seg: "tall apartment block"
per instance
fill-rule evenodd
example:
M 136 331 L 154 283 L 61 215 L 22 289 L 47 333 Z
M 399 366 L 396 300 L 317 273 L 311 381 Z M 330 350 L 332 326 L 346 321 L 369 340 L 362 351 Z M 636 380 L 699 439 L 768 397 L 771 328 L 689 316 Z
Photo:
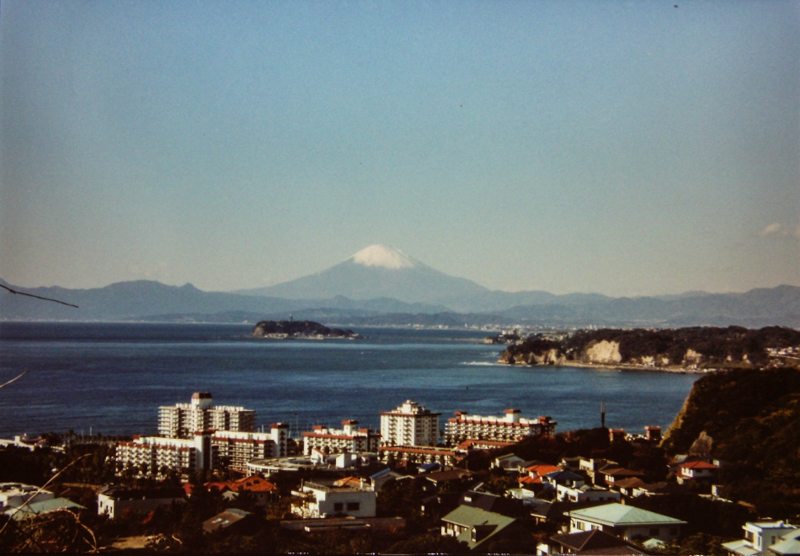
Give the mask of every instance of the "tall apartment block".
M 519 409 L 507 409 L 503 417 L 473 415 L 460 411 L 455 413 L 455 417 L 449 418 L 445 426 L 445 444 L 449 446 L 455 446 L 466 440 L 487 440 L 507 442 L 516 442 L 523 437 L 545 435 L 554 436 L 557 423 L 547 416 L 541 416 L 536 419 L 521 418 Z
M 359 428 L 359 421 L 351 420 L 342 421 L 342 429 L 329 429 L 320 425 L 314 426 L 312 432 L 303 432 L 304 452 L 306 456 L 310 455 L 312 450 L 316 449 L 326 453 L 336 454 L 350 452 L 350 453 L 377 452 L 380 442 L 381 435 L 367 428 Z
M 157 474 L 164 467 L 186 473 L 204 469 L 232 468 L 243 472 L 250 460 L 288 456 L 289 425 L 284 423 L 272 424 L 269 432 L 214 431 L 210 430 L 198 431 L 189 438 L 138 437 L 131 441 L 118 443 L 116 450 L 116 460 L 119 474 L 127 467 L 132 467 L 136 470 L 141 470 L 143 465 L 148 469 L 143 474 Z
M 127 468 L 133 468 L 136 473 L 155 475 L 161 473 L 163 468 L 173 469 L 185 473 L 208 469 L 231 468 L 244 471 L 249 460 L 288 456 L 289 424 L 277 423 L 270 426 L 270 432 L 255 432 L 255 411 L 239 407 L 213 405 L 211 393 L 194 393 L 191 403 L 159 408 L 159 436 L 145 437 L 136 437 L 131 441 L 118 443 L 116 451 L 117 472 L 122 472 Z
M 211 393 L 202 392 L 193 394 L 191 403 L 180 403 L 173 406 L 163 406 L 159 408 L 159 433 L 162 437 L 171 438 L 192 438 L 196 432 L 211 429 L 219 431 L 253 432 L 255 428 L 255 411 L 233 406 L 213 406 Z
M 415 402 L 408 400 L 393 411 L 380 413 L 381 444 L 385 446 L 436 446 L 439 440 L 439 419 L 442 413 L 433 413 Z

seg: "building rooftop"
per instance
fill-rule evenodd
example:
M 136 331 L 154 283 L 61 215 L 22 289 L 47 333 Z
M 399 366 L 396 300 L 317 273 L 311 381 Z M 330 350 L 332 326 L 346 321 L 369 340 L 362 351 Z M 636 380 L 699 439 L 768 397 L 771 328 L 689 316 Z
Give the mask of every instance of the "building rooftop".
M 632 544 L 619 538 L 599 530 L 591 530 L 593 531 L 569 534 L 557 535 L 553 536 L 551 540 L 568 549 L 569 553 L 580 554 L 600 554 L 604 555 L 615 554 L 647 554 Z
M 65 509 L 80 510 L 86 509 L 85 507 L 75 503 L 65 498 L 54 498 L 52 499 L 28 503 L 24 506 L 17 508 L 10 508 L 4 513 L 14 520 L 19 520 L 31 517 L 48 512 Z
M 610 526 L 621 526 L 686 524 L 686 522 L 664 515 L 631 506 L 615 503 L 572 511 L 572 517 Z
M 471 506 L 461 505 L 441 519 L 442 521 L 452 523 L 466 528 L 456 539 L 467 544 L 470 550 L 475 548 L 515 522 L 515 518 L 510 517 Z

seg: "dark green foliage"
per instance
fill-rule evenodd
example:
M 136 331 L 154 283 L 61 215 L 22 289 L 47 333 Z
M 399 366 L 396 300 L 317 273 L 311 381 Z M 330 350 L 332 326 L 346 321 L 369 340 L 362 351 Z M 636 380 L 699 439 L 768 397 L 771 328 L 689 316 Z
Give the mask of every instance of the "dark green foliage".
M 708 327 L 694 327 L 656 330 L 640 329 L 629 330 L 607 329 L 577 332 L 562 343 L 533 336 L 519 344 L 509 346 L 503 356 L 504 360 L 510 362 L 531 361 L 530 354 L 541 354 L 553 349 L 566 354 L 569 360 L 579 361 L 588 348 L 600 341 L 618 342 L 623 364 L 642 360 L 643 357 L 668 358 L 671 365 L 681 365 L 688 349 L 703 355 L 702 366 L 715 367 L 749 367 L 765 364 L 768 360 L 766 349 L 800 345 L 800 332 L 789 328 L 779 327 L 766 327 L 759 330 L 752 330 L 736 326 L 726 328 Z
M 51 469 L 62 461 L 61 455 L 48 448 L 31 451 L 26 448 L 8 447 L 0 451 L 0 482 L 20 482 L 33 485 L 43 485 L 52 475 Z
M 350 337 L 356 335 L 351 329 L 331 329 L 317 322 L 311 321 L 261 321 L 254 326 L 253 336 L 263 336 L 271 334 L 285 334 L 289 336 L 305 336 L 318 335 L 334 337 Z
M 687 537 L 701 532 L 709 535 L 730 538 L 736 538 L 741 536 L 741 529 L 746 520 L 755 518 L 746 507 L 738 504 L 711 500 L 694 494 L 669 494 L 671 495 L 637 497 L 627 501 L 630 505 L 686 521 L 688 523 L 683 530 Z
M 726 556 L 730 553 L 720 545 L 732 539 L 711 535 L 704 533 L 697 533 L 683 539 L 676 551 L 671 551 L 663 552 L 668 554 L 695 555 L 701 554 L 709 556 Z
M 401 540 L 391 545 L 387 548 L 386 553 L 393 554 L 451 554 L 464 553 L 468 552 L 465 545 L 450 537 L 444 537 L 435 531 Z
M 388 481 L 377 498 L 376 515 L 386 517 L 402 517 L 406 519 L 414 519 L 420 517 L 420 511 L 422 500 L 431 494 L 424 489 L 426 480 L 420 479 Z
M 511 345 L 505 350 L 509 357 L 509 362 L 514 362 L 522 355 L 532 353 L 538 354 L 545 353 L 553 349 L 561 353 L 563 349 L 562 343 L 556 341 L 544 339 L 534 336 L 526 339 L 520 343 Z
M 98 444 L 71 444 L 62 452 L 47 448 L 38 448 L 32 451 L 25 448 L 10 447 L 0 450 L 0 482 L 19 482 L 42 486 L 58 471 L 67 468 L 58 478 L 59 482 L 66 482 L 100 484 L 112 481 L 114 477 L 114 469 L 110 460 L 114 452 L 114 446 L 108 442 Z
M 738 370 L 707 375 L 696 382 L 677 425 L 668 433 L 663 445 L 669 453 L 685 453 L 702 431 L 713 439 L 712 455 L 726 462 L 720 472 L 719 482 L 725 487 L 724 496 L 736 500 L 743 500 L 756 505 L 760 513 L 777 518 L 790 518 L 800 514 L 800 427 L 800 370 L 784 368 L 760 371 L 752 370 Z

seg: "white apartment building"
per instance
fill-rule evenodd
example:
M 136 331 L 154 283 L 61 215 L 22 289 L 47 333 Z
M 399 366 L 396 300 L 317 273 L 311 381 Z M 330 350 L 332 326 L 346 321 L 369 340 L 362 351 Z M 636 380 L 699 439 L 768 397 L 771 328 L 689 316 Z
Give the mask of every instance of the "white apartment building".
M 129 442 L 121 442 L 117 445 L 115 457 L 118 475 L 130 468 L 134 473 L 145 476 L 158 474 L 163 467 L 185 473 L 190 473 L 203 469 L 211 469 L 217 460 L 211 442 L 211 431 L 197 433 L 192 439 L 157 437 L 138 437 Z
M 449 419 L 445 425 L 445 444 L 449 446 L 455 446 L 469 439 L 509 442 L 516 442 L 525 437 L 543 435 L 554 436 L 557 423 L 547 416 L 541 416 L 536 419 L 521 418 L 519 409 L 507 409 L 503 417 L 490 416 L 470 415 L 466 412 L 460 411 L 456 412 L 454 417 Z
M 309 456 L 315 449 L 327 454 L 377 452 L 380 444 L 381 435 L 366 428 L 359 428 L 359 422 L 354 420 L 347 420 L 342 422 L 342 429 L 330 429 L 320 425 L 314 426 L 312 432 L 302 432 L 304 444 L 304 455 Z
M 195 432 L 210 429 L 221 431 L 231 431 L 252 432 L 255 428 L 255 411 L 236 406 L 214 406 L 211 394 L 207 392 L 193 393 L 191 403 L 179 403 L 174 406 L 163 406 L 159 408 L 159 436 L 170 438 L 191 438 Z
M 393 411 L 380 412 L 381 444 L 385 446 L 437 446 L 439 439 L 439 419 L 442 413 L 433 413 L 411 400 L 407 401 Z
M 173 469 L 183 473 L 189 473 L 204 469 L 214 469 L 227 466 L 243 471 L 250 460 L 274 457 L 285 457 L 288 452 L 289 425 L 282 423 L 272 424 L 270 432 L 262 432 L 217 431 L 207 430 L 198 432 L 191 438 L 139 437 L 130 442 L 119 442 L 116 452 L 117 471 L 120 473 L 130 466 L 137 474 L 148 475 L 155 475 L 161 472 L 162 468 Z

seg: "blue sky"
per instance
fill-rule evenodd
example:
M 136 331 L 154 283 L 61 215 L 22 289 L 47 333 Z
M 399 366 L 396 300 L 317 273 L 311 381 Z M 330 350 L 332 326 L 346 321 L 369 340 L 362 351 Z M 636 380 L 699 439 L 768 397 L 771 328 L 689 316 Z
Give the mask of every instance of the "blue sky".
M 725 292 L 800 282 L 800 2 L 622 2 L 400 1 L 332 2 L 69 1 L 5 0 L 0 8 L 0 179 L 0 278 L 21 286 L 97 287 L 124 280 L 149 279 L 213 291 L 265 286 L 324 270 L 374 242 L 391 245 L 435 268 L 495 289 L 642 295 L 699 290 Z

